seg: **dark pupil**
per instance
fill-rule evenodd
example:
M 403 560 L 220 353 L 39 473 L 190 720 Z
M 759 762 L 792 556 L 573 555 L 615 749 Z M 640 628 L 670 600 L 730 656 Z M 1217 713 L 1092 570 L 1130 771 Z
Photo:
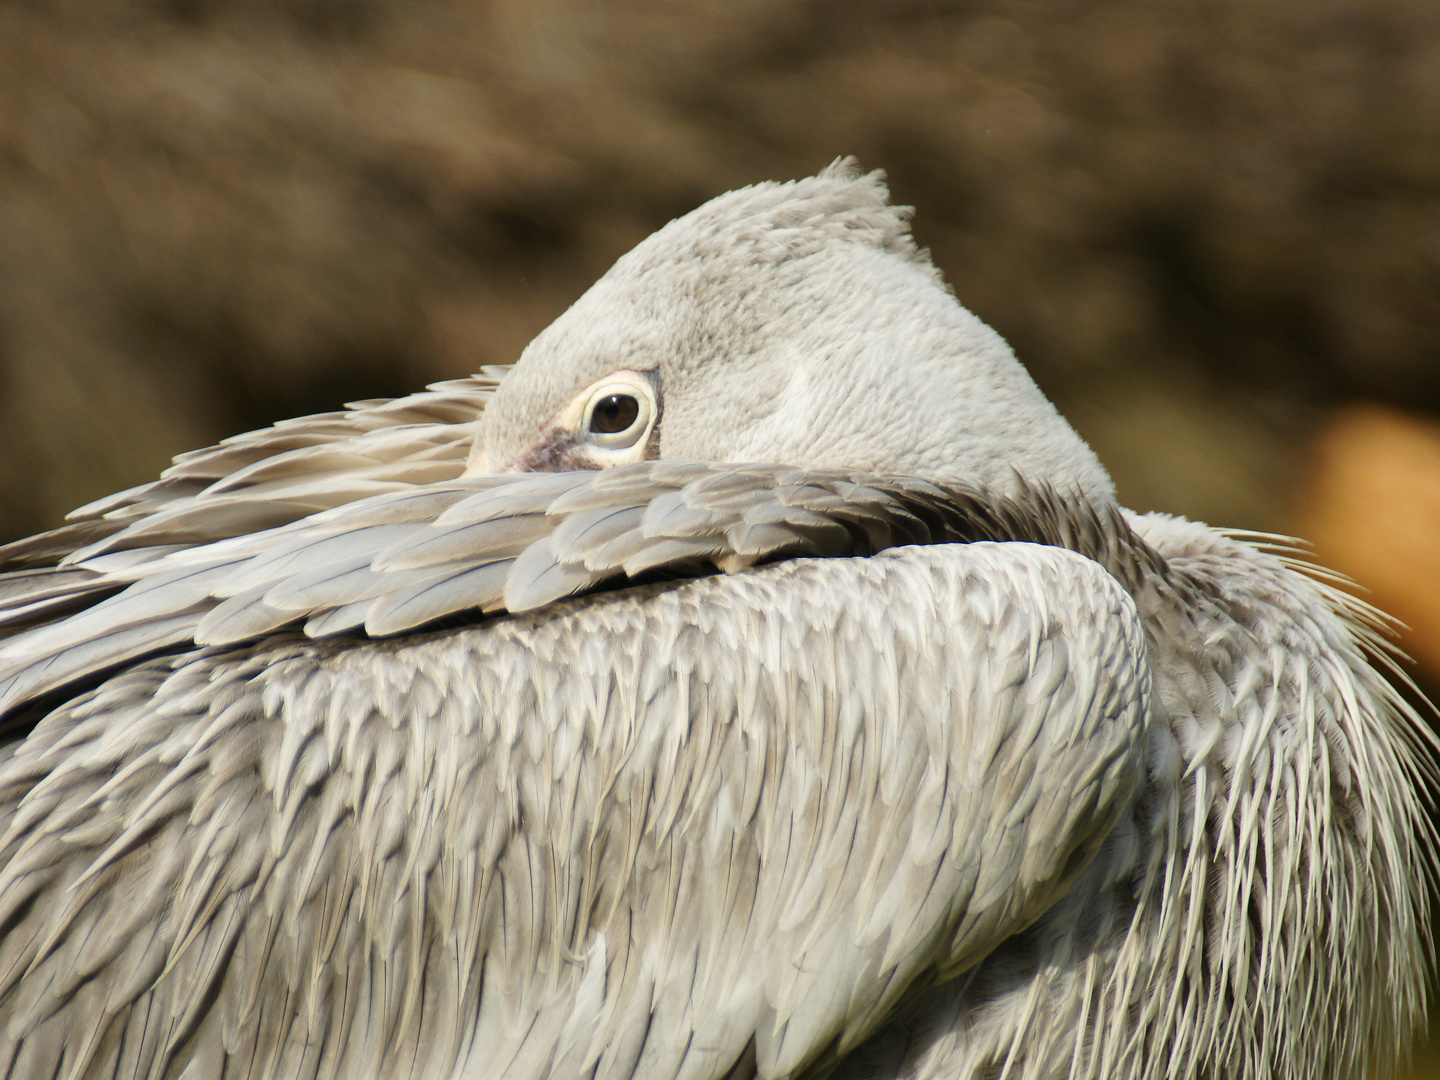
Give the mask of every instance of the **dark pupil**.
M 634 423 L 639 413 L 639 403 L 632 395 L 614 394 L 603 398 L 593 409 L 590 430 L 597 433 L 612 434 L 623 432 Z

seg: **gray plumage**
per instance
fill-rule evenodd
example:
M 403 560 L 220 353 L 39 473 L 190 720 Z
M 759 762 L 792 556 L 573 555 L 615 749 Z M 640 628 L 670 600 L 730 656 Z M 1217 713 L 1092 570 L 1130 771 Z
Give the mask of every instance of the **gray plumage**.
M 1388 1073 L 1423 1013 L 1427 899 L 1436 854 L 1417 791 L 1429 778 L 1423 724 L 1386 681 L 1382 620 L 1264 539 L 1119 509 L 1103 470 L 993 335 L 946 293 L 877 180 L 842 169 L 722 196 L 639 246 L 529 349 L 516 368 L 287 424 L 184 457 L 159 481 L 80 510 L 65 527 L 0 550 L 0 707 L 15 733 L 0 755 L 0 1075 L 15 1077 L 1046 1077 L 1333 1077 Z

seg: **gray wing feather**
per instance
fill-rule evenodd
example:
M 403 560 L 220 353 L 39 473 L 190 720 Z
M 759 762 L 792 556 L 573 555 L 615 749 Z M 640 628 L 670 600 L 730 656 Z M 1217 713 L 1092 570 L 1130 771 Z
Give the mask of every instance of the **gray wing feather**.
M 595 473 L 524 474 L 456 480 L 367 498 L 276 528 L 188 547 L 168 547 L 151 559 L 132 551 L 111 551 L 61 567 L 65 581 L 51 588 L 27 579 L 9 612 L 17 629 L 0 642 L 0 714 L 30 698 L 177 642 L 176 627 L 189 618 L 197 644 L 228 645 L 297 623 L 311 636 L 348 632 L 402 633 L 451 614 L 532 609 L 605 583 L 658 571 L 674 575 L 740 569 L 780 556 L 863 556 L 899 544 L 997 538 L 1067 539 L 1099 558 L 1107 553 L 1074 540 L 1072 517 L 1092 512 L 1057 499 L 1036 498 L 1051 517 L 960 485 L 944 489 L 905 478 L 843 473 L 811 473 L 787 467 L 648 462 Z M 52 611 L 67 615 L 58 626 L 44 623 Z
M 347 411 L 300 418 L 224 440 L 217 446 L 181 455 L 159 480 L 113 495 L 72 512 L 69 525 L 0 547 L 0 571 L 52 565 L 61 561 L 88 560 L 107 552 L 171 544 L 189 546 L 269 529 L 357 499 L 451 479 L 463 472 L 476 420 L 507 369 L 491 367 L 477 377 L 438 384 L 407 398 L 352 403 Z
M 389 642 L 272 639 L 250 648 L 194 652 L 140 664 L 49 716 L 0 766 L 0 1075 L 120 1076 L 405 1077 L 469 1072 L 518 1078 L 721 1077 L 749 1045 L 763 1077 L 822 1067 L 882 1023 L 909 987 L 965 971 L 1046 908 L 1081 868 L 1141 779 L 1149 692 L 1145 641 L 1130 597 L 1097 563 L 1053 547 L 982 543 L 898 550 L 875 558 L 810 560 L 596 596 L 446 634 Z
M 216 574 L 215 546 L 257 534 L 263 538 L 252 556 L 277 539 L 276 529 L 360 499 L 389 496 L 385 515 L 409 520 L 406 494 L 456 477 L 463 471 L 476 420 L 507 369 L 492 368 L 473 378 L 442 383 L 407 398 L 352 403 L 346 412 L 300 418 L 226 440 L 218 446 L 180 456 L 160 479 L 80 508 L 63 528 L 0 547 L 0 664 L 1 712 L 30 696 L 120 661 L 193 639 L 177 630 L 188 618 L 191 629 L 221 597 L 198 594 L 172 569 L 181 551 Z M 144 615 L 130 602 L 105 607 L 103 603 L 144 577 L 168 584 L 164 603 Z M 231 626 L 260 632 L 296 619 L 295 613 L 261 603 Z M 328 619 L 321 613 L 309 618 L 309 625 L 342 622 L 337 631 L 364 624 L 363 610 L 358 620 Z M 43 628 L 78 615 L 92 617 L 47 636 Z M 419 515 L 436 513 L 436 499 L 422 497 Z
M 410 587 L 390 590 L 373 604 L 356 605 L 357 612 L 363 607 L 365 633 L 375 636 L 386 636 L 399 633 L 409 627 L 430 623 L 456 611 L 473 610 L 488 611 L 497 609 L 513 561 L 506 559 L 454 571 L 439 577 L 429 577 Z M 313 636 L 322 636 L 307 624 L 306 632 Z

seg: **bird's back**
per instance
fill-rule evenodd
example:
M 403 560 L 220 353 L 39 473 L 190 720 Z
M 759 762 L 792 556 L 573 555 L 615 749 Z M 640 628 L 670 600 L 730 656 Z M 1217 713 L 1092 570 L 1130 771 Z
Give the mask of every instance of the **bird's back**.
M 1390 1075 L 1423 1018 L 1431 946 L 1427 906 L 1436 860 L 1435 837 L 1419 792 L 1434 790 L 1433 735 L 1386 677 L 1405 678 L 1393 665 L 1384 617 L 1327 583 L 1322 572 L 1257 537 L 1230 534 L 1161 514 L 1131 518 L 1136 532 L 1164 562 L 1130 585 L 1145 626 L 1158 709 L 1147 753 L 1147 783 L 1080 881 L 1029 930 L 1005 942 L 970 976 L 930 991 L 834 1074 L 849 1078 L 1029 1077 L 1283 1077 L 1289 1080 Z

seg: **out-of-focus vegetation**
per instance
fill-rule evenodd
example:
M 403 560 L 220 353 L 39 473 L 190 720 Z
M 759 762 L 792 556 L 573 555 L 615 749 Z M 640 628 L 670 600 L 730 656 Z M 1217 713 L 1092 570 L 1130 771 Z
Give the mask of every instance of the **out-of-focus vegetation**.
M 1440 441 L 1432 418 L 1440 409 L 1440 5 L 1430 0 L 999 0 L 987 4 L 918 0 L 29 0 L 0 6 L 0 541 L 53 524 L 70 507 L 152 476 L 172 454 L 250 427 L 506 362 L 619 254 L 670 217 L 738 184 L 808 174 L 842 153 L 888 171 L 897 200 L 918 206 L 916 228 L 964 302 L 1009 338 L 1041 383 L 1108 462 L 1128 503 L 1256 529 L 1313 532 L 1323 557 L 1369 581 L 1418 628 L 1412 647 L 1440 673 Z

